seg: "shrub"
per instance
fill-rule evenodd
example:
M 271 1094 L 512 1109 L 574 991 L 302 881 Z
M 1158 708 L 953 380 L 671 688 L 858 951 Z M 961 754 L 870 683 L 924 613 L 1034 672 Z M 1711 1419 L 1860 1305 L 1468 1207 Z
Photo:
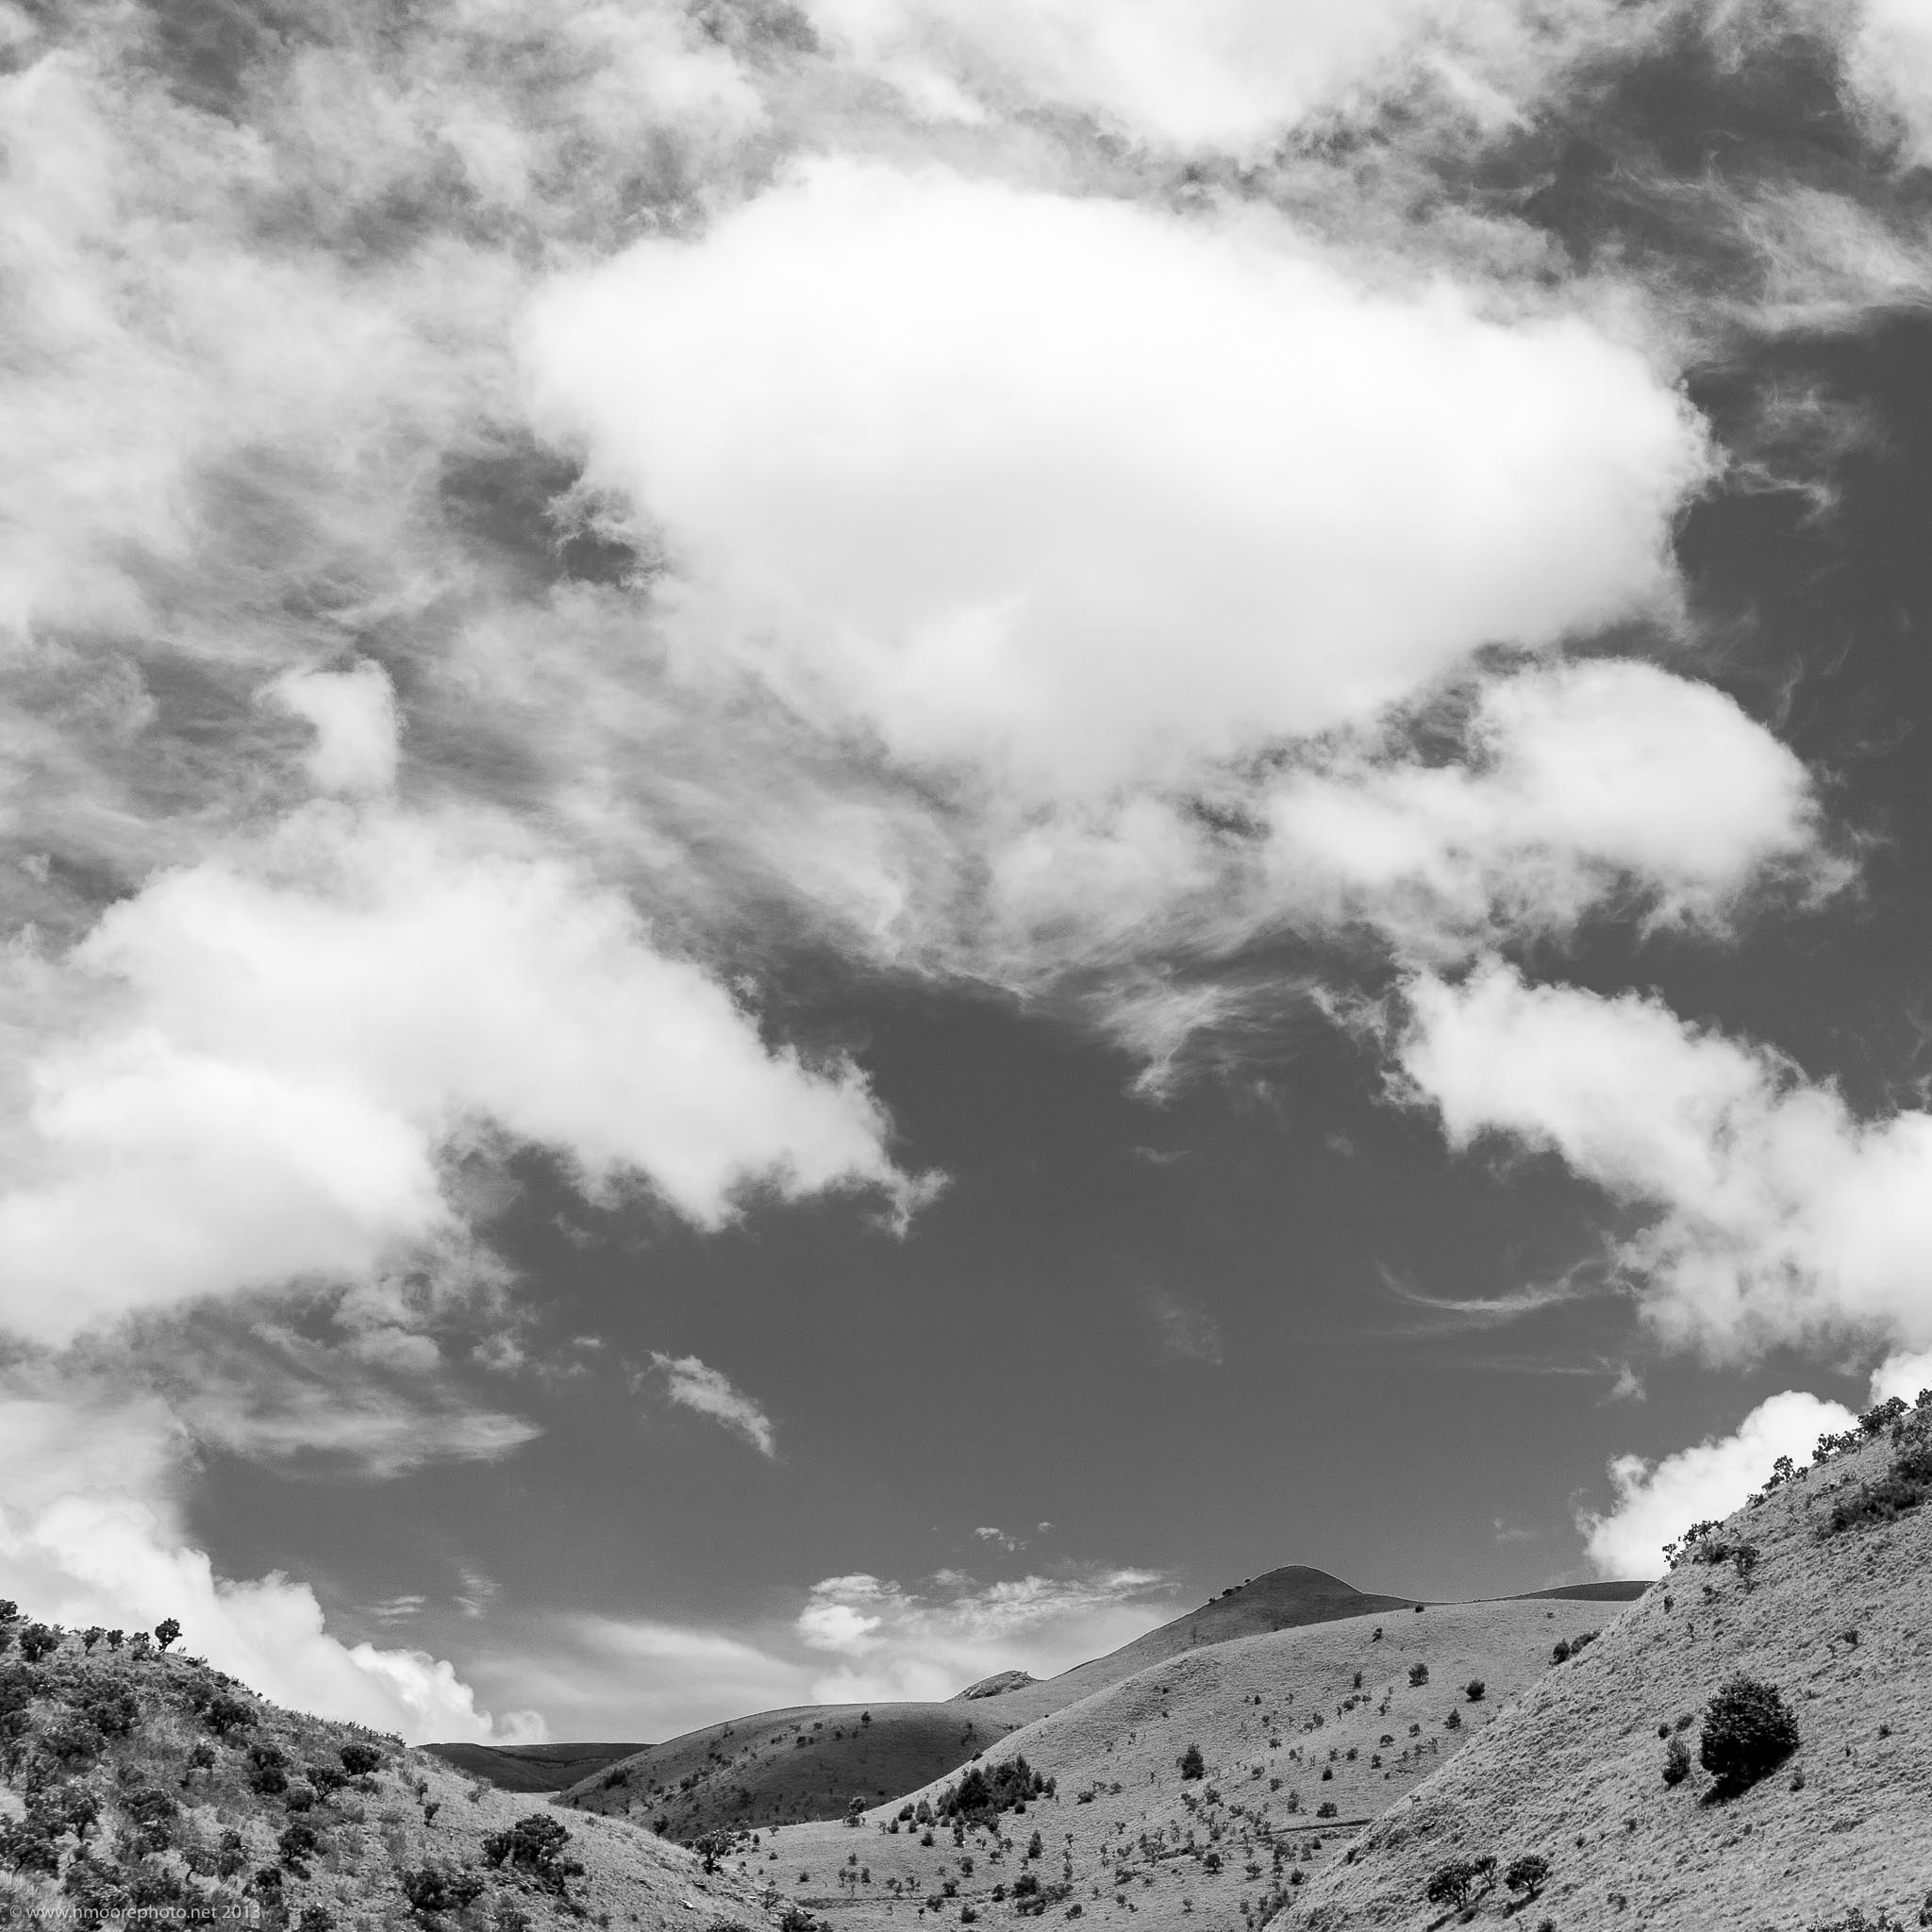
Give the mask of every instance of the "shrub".
M 1571 1647 L 1567 1641 L 1558 1640 L 1553 1648 L 1553 1663 L 1559 1664 L 1568 1659 L 1571 1654 Z
M 1691 1760 L 1689 1751 L 1681 1737 L 1673 1736 L 1669 1741 L 1662 1771 L 1663 1781 L 1670 1787 L 1674 1787 L 1684 1781 L 1690 1774 Z
M 1531 1854 L 1522 1856 L 1513 1860 L 1505 1873 L 1505 1883 L 1510 1891 L 1524 1894 L 1525 1903 L 1539 1895 L 1548 1879 L 1550 1868 L 1548 1859 L 1541 1855 Z
M 1482 1874 L 1481 1861 L 1474 1859 L 1458 1859 L 1440 1867 L 1427 1881 L 1424 1895 L 1427 1904 L 1461 1910 L 1469 1907 Z
M 57 1648 L 59 1641 L 59 1635 L 58 1631 L 42 1624 L 29 1624 L 19 1635 L 19 1645 L 24 1658 L 30 1664 L 36 1663 Z
M 316 1829 L 306 1822 L 298 1819 L 284 1827 L 277 1839 L 277 1851 L 282 1863 L 291 1869 L 300 1870 L 308 1858 L 322 1849 L 322 1840 Z
M 1198 1744 L 1191 1743 L 1177 1761 L 1183 1780 L 1205 1778 L 1205 1762 Z
M 399 1872 L 398 1884 L 414 1910 L 425 1914 L 461 1909 L 473 1904 L 484 1891 L 484 1880 L 475 1873 L 445 1871 L 428 1867 Z
M 1798 1728 L 1776 1686 L 1740 1674 L 1733 1676 L 1712 1699 L 1706 1712 L 1700 1748 L 1700 1760 L 1726 1792 L 1744 1790 L 1786 1759 L 1799 1745 Z
M 1481 1701 L 1485 1695 L 1486 1686 L 1484 1680 L 1477 1678 L 1470 1681 L 1465 1687 L 1465 1697 L 1472 1702 Z
M 1316 1813 L 1317 1818 L 1333 1818 L 1339 1816 L 1339 1807 L 1332 1801 L 1324 1801 L 1318 1806 Z
M 1424 1663 L 1419 1662 L 1410 1666 L 1408 1672 L 1408 1682 L 1412 1688 L 1420 1688 L 1428 1682 L 1429 1674 L 1428 1666 Z
M 363 1776 L 375 1773 L 382 1763 L 381 1754 L 374 1746 L 361 1742 L 351 1742 L 341 1747 L 339 1755 L 343 1771 L 351 1776 Z
M 167 1651 L 175 1641 L 178 1641 L 182 1633 L 182 1627 L 177 1620 L 170 1617 L 161 1621 L 155 1628 L 153 1634 L 155 1641 L 163 1652 Z
M 528 1871 L 544 1883 L 562 1890 L 565 1878 L 581 1874 L 581 1864 L 562 1857 L 572 1834 L 554 1819 L 538 1812 L 526 1815 L 508 1829 L 485 1838 L 482 1848 L 485 1862 L 494 1867 L 509 1866 Z

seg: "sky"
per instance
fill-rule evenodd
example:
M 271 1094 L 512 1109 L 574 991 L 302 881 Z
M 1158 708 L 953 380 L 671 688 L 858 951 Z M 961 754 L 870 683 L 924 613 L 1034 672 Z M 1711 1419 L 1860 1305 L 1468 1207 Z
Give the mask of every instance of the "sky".
M 997 1669 L 1062 1670 L 1281 1563 L 1439 1600 L 1659 1571 L 1662 1545 L 1874 1399 L 1932 1383 L 1932 8 L 1913 0 L 611 0 L 0 2 L 0 1591 L 63 1623 L 182 1621 L 190 1647 L 279 1699 L 426 1740 L 657 1739 L 762 1707 L 946 1695 Z

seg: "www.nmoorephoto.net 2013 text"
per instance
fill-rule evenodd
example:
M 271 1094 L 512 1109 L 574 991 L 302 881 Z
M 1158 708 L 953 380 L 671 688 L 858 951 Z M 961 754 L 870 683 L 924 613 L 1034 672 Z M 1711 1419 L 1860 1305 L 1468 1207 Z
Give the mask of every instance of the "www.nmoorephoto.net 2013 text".
M 51 1925 L 156 1924 L 230 1925 L 258 1925 L 264 1916 L 259 1905 L 251 1901 L 229 1901 L 217 1904 L 175 1903 L 122 1907 L 92 1906 L 57 1901 L 28 1906 L 25 1914 L 27 1924 Z

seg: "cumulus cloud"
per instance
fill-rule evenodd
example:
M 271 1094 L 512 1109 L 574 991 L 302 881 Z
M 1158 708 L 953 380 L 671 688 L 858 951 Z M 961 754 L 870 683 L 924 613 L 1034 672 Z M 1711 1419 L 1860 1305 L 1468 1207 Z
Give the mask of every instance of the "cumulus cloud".
M 173 1497 L 179 1479 L 180 1430 L 157 1404 L 106 1406 L 0 1392 L 0 1441 L 8 1449 L 8 1499 L 0 1507 L 0 1588 L 43 1617 L 71 1624 L 151 1625 L 166 1616 L 178 1617 L 195 1652 L 280 1703 L 398 1732 L 408 1740 L 535 1741 L 545 1736 L 541 1718 L 525 1710 L 493 1721 L 448 1662 L 419 1651 L 344 1643 L 327 1633 L 320 1606 L 311 1589 L 277 1574 L 248 1582 L 224 1578 L 183 1531 Z
M 1409 1020 L 1397 1043 L 1397 1061 L 1413 1097 L 1435 1110 L 1452 1145 L 1464 1148 L 1487 1139 L 1550 1155 L 1628 1208 L 1642 1225 L 1618 1244 L 1616 1257 L 1664 1338 L 1728 1357 L 1837 1332 L 1919 1349 L 1932 1337 L 1932 1307 L 1920 1260 L 1932 1239 L 1932 1117 L 1914 1109 L 1861 1121 L 1833 1087 L 1813 1082 L 1768 1049 L 1688 1024 L 1657 1000 L 1633 993 L 1608 998 L 1575 988 L 1531 985 L 1509 967 L 1487 965 L 1458 983 L 1423 976 L 1408 988 Z
M 1174 1614 L 1159 1572 L 1098 1567 L 1052 1577 L 1038 1575 L 981 1587 L 958 1574 L 934 1578 L 936 1590 L 921 1595 L 864 1572 L 824 1579 L 815 1586 L 794 1626 L 800 1641 L 844 1660 L 813 1681 L 817 1701 L 848 1702 L 878 1698 L 945 1700 L 968 1683 L 1003 1670 L 1023 1669 L 1045 1677 L 1128 1641 Z
M 1609 1511 L 1579 1516 L 1588 1556 L 1602 1577 L 1651 1577 L 1664 1574 L 1663 1546 L 1677 1541 L 1694 1522 L 1724 1519 L 1763 1484 L 1779 1456 L 1788 1456 L 1802 1466 L 1810 1462 L 1818 1436 L 1854 1427 L 1856 1417 L 1840 1404 L 1789 1390 L 1757 1405 L 1729 1436 L 1714 1437 L 1652 1462 L 1636 1454 L 1618 1457 L 1608 1467 L 1616 1500 Z
M 719 1225 L 748 1184 L 793 1196 L 835 1186 L 871 1186 L 905 1206 L 917 1195 L 885 1154 L 885 1116 L 850 1065 L 808 1070 L 791 1051 L 768 1048 L 743 1008 L 701 968 L 660 952 L 628 904 L 554 859 L 406 819 L 356 820 L 323 812 L 292 821 L 265 849 L 236 851 L 164 875 L 106 913 L 74 956 L 81 1009 L 16 1072 L 27 1097 L 0 1221 L 9 1258 L 0 1319 L 17 1331 L 53 1340 L 125 1312 L 310 1277 L 355 1277 L 450 1232 L 459 1217 L 439 1171 L 451 1138 L 482 1126 L 558 1153 L 593 1191 L 638 1179 L 699 1225 Z
M 1803 762 L 1722 692 L 1638 661 L 1596 658 L 1484 679 L 1470 691 L 1461 759 L 1428 763 L 1344 741 L 1263 795 L 1270 838 L 1264 859 L 1273 893 L 1332 922 L 1376 924 L 1408 948 L 1462 950 L 1503 934 L 1564 936 L 1591 911 L 1630 901 L 1657 919 L 1719 923 L 1741 894 L 1779 868 L 1800 872 L 1814 891 L 1842 879 L 1843 869 L 1823 852 L 1818 805 Z
M 604 267 L 556 282 L 531 313 L 527 358 L 536 410 L 657 526 L 706 618 L 707 652 L 730 645 L 801 703 L 868 723 L 902 759 L 984 767 L 1037 794 L 1088 793 L 1365 716 L 1491 641 L 1545 644 L 1664 596 L 1667 519 L 1707 465 L 1696 419 L 1640 355 L 1574 315 L 1495 316 L 1446 280 L 1410 291 L 1375 291 L 1266 216 L 1211 221 L 920 169 L 826 158 L 806 164 L 691 241 L 645 241 Z
M 710 1417 L 750 1443 L 768 1458 L 776 1457 L 775 1433 L 772 1420 L 757 1401 L 734 1386 L 724 1373 L 694 1356 L 675 1357 L 654 1351 L 651 1361 L 664 1378 L 670 1401 Z

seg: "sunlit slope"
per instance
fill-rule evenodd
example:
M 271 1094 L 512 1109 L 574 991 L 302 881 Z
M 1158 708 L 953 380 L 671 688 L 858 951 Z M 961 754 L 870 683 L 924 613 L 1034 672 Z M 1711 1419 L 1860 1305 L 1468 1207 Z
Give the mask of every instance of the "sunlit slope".
M 938 1703 L 808 1707 L 764 1713 L 712 1726 L 652 1746 L 567 1789 L 564 1802 L 586 1810 L 666 1822 L 669 1834 L 686 1841 L 720 1824 L 751 1826 L 843 1815 L 854 1794 L 872 1802 L 915 1789 L 957 1767 L 1009 1732 L 1166 1657 L 1236 1637 L 1409 1604 L 1407 1599 L 1368 1596 L 1322 1571 L 1295 1566 L 1272 1572 L 1110 1654 L 1058 1676 L 992 1697 Z
M 1437 1925 L 1442 1910 L 1424 1897 L 1430 1875 L 1454 1859 L 1493 1855 L 1500 1873 L 1526 1853 L 1548 1857 L 1551 1878 L 1526 1924 L 1550 1916 L 1562 1932 L 1641 1926 L 1647 1932 L 1790 1932 L 1841 1919 L 1852 1907 L 1915 1927 L 1932 1890 L 1932 1506 L 1822 1537 L 1834 1507 L 1883 1474 L 1892 1450 L 1882 1441 L 1832 1462 L 1728 1520 L 1718 1538 L 1758 1553 L 1746 1576 L 1734 1560 L 1681 1565 L 1576 1660 L 1555 1671 L 1358 1841 L 1353 1865 L 1329 1868 L 1307 1888 L 1282 1932 Z M 1796 1754 L 1743 1792 L 1720 1801 L 1698 1761 L 1702 1715 L 1715 1690 L 1739 1671 L 1779 1686 L 1801 1737 Z M 1690 1774 L 1673 1788 L 1662 1777 L 1667 1746 L 1657 1733 L 1689 1713 Z M 1480 1895 L 1472 1923 L 1502 1924 L 1508 1894 L 1502 1884 Z
M 936 1805 L 958 1773 L 872 1810 L 858 1830 L 822 1822 L 761 1833 L 758 1849 L 741 1854 L 747 1877 L 761 1871 L 839 1924 L 870 1925 L 906 1915 L 906 1900 L 938 1900 L 948 1918 L 968 1907 L 986 1919 L 1013 1917 L 1012 1886 L 1027 1874 L 1067 1891 L 1050 1907 L 1057 1917 L 1077 1902 L 1084 1917 L 1141 1928 L 1185 1918 L 1231 1926 L 1341 1856 L 1358 1832 L 1480 1734 L 1501 1707 L 1555 1671 L 1553 1646 L 1622 1613 L 1620 1604 L 1517 1600 L 1416 1609 L 1405 1599 L 1398 1609 L 1192 1646 L 1012 1733 L 986 1753 L 987 1767 L 1021 1756 L 1057 1788 L 1022 1812 L 1002 1814 L 999 1833 L 923 1828 L 892 1825 L 905 1803 Z M 1184 1778 L 1179 1761 L 1191 1743 L 1202 1751 L 1204 1776 Z M 1025 1857 L 1034 1831 L 1041 1833 L 1041 1857 Z

